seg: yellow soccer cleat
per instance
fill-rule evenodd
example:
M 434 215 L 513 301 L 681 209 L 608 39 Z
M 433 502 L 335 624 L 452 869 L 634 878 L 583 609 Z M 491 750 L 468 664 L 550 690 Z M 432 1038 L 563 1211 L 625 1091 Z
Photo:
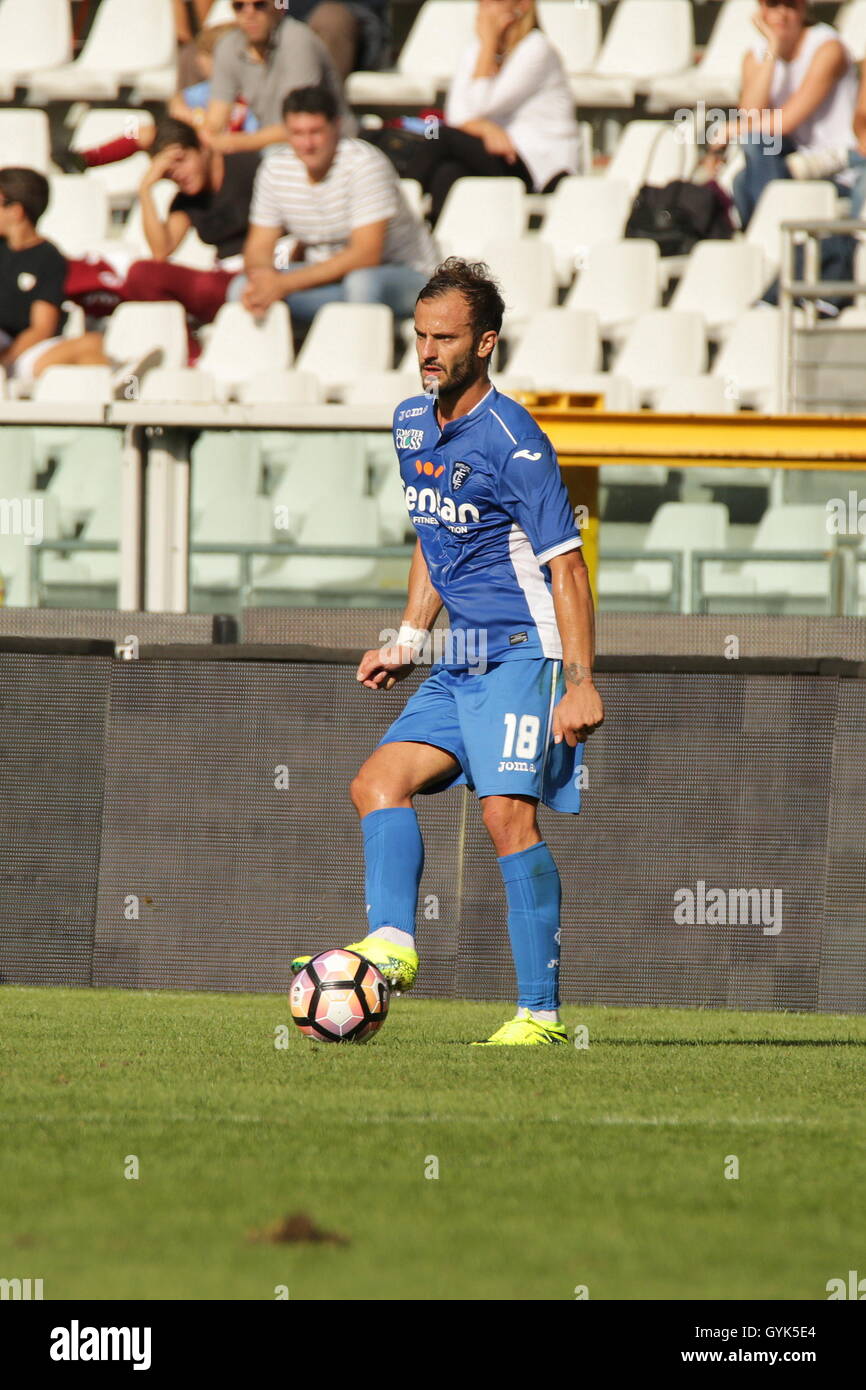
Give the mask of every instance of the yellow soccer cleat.
M 521 1012 L 503 1025 L 487 1040 L 474 1042 L 470 1045 L 486 1046 L 491 1045 L 518 1045 L 563 1044 L 569 1042 L 564 1024 L 537 1020 Z
M 375 935 L 369 935 L 359 942 L 348 945 L 345 949 L 356 952 L 377 967 L 384 976 L 392 990 L 399 994 L 409 990 L 415 982 L 419 962 L 418 953 L 412 948 L 402 947 Z M 313 958 L 310 954 L 294 958 L 291 963 L 292 974 L 298 974 Z

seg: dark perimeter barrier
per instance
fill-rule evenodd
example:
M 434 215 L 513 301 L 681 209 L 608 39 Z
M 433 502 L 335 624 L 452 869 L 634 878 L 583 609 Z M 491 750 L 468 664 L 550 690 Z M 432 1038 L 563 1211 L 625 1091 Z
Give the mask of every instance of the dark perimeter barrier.
M 420 670 L 389 694 L 365 691 L 354 679 L 359 651 L 279 646 L 141 646 L 138 659 L 116 660 L 111 640 L 0 638 L 0 829 L 4 847 L 0 891 L 0 975 L 5 982 L 241 991 L 285 991 L 292 954 L 352 940 L 364 930 L 362 840 L 347 785 L 425 672 Z M 863 790 L 866 783 L 866 668 L 858 662 L 817 658 L 619 657 L 597 663 L 608 722 L 589 740 L 584 808 L 577 818 L 540 811 L 540 822 L 563 879 L 562 979 L 564 1002 L 863 1012 L 866 1008 L 866 842 L 863 832 Z M 474 795 L 459 788 L 416 800 L 427 852 L 419 902 L 420 995 L 508 999 L 514 995 L 502 882 Z

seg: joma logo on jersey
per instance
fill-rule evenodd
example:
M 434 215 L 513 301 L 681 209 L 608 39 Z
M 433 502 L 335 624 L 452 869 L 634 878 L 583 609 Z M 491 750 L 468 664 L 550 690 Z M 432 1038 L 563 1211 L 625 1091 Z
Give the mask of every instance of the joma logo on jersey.
M 421 406 L 419 407 L 405 409 L 400 412 L 397 418 L 400 420 L 419 416 L 425 413 L 427 409 L 427 406 Z
M 480 521 L 480 509 L 469 503 L 456 504 L 453 498 L 442 496 L 438 489 L 427 487 L 418 489 L 413 486 L 407 486 L 405 491 L 406 509 L 423 514 L 428 512 L 436 515 L 443 521 L 464 523 L 468 521 Z
M 413 450 L 421 448 L 423 443 L 423 430 L 415 428 L 396 428 L 396 447 L 399 449 L 409 449 Z

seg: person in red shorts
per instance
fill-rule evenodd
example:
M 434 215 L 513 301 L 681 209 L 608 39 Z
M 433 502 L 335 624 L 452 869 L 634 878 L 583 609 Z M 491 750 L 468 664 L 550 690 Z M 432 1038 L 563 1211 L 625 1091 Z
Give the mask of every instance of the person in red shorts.
M 121 294 L 127 300 L 178 300 L 199 323 L 210 323 L 225 300 L 228 286 L 243 265 L 242 251 L 248 228 L 250 204 L 258 161 L 258 152 L 240 152 L 224 155 L 202 148 L 196 131 L 185 122 L 168 118 L 158 125 L 151 166 L 139 190 L 144 232 L 153 258 L 131 264 Z M 192 226 L 203 241 L 217 249 L 217 266 L 211 270 L 197 270 L 171 263 L 169 258 Z M 179 188 L 164 218 L 158 212 L 152 195 L 154 184 L 167 177 Z

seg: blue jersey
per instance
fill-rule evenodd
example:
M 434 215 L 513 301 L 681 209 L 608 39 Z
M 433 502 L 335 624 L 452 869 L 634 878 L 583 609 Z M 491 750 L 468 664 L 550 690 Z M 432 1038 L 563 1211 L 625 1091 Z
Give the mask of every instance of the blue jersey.
M 439 428 L 433 396 L 420 395 L 401 402 L 394 413 L 394 436 L 407 508 L 419 539 L 432 584 L 443 600 L 455 640 L 441 662 L 448 666 L 466 666 L 465 651 L 477 650 L 477 632 L 483 632 L 488 663 L 514 658 L 563 657 L 551 592 L 550 559 L 583 544 L 551 442 L 523 406 L 492 387 L 469 413 Z

